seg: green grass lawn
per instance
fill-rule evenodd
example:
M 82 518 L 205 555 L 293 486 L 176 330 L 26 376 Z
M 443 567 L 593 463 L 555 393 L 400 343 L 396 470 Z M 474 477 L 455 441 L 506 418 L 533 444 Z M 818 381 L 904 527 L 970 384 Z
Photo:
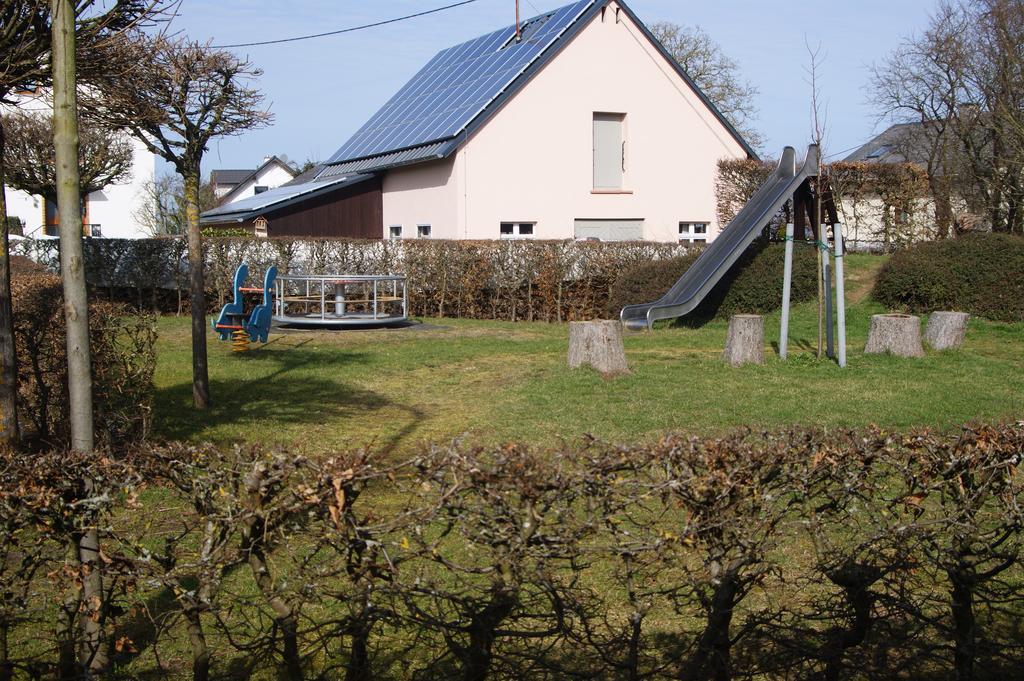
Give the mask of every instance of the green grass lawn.
M 949 427 L 973 419 L 996 420 L 1024 415 L 1024 324 L 1001 324 L 973 318 L 963 350 L 929 354 L 922 360 L 863 355 L 870 314 L 885 311 L 865 296 L 882 259 L 874 256 L 849 257 L 848 368 L 841 370 L 831 361 L 816 359 L 816 306 L 804 305 L 794 309 L 788 362 L 777 358 L 779 314 L 766 317 L 767 364 L 733 369 L 720 362 L 728 322 L 717 320 L 700 328 L 668 327 L 626 336 L 625 345 L 632 374 L 609 381 L 589 370 L 570 371 L 566 365 L 568 330 L 565 324 L 423 319 L 423 326 L 400 330 L 331 332 L 293 331 L 271 333 L 271 342 L 240 355 L 210 335 L 209 356 L 213 408 L 205 414 L 191 410 L 189 323 L 186 318 L 160 319 L 154 427 L 156 437 L 228 443 L 241 440 L 300 445 L 312 452 L 362 446 L 403 452 L 422 442 L 464 435 L 485 444 L 517 439 L 544 445 L 586 433 L 617 441 L 652 438 L 669 429 L 715 434 L 737 426 L 774 427 L 798 424 L 832 426 Z

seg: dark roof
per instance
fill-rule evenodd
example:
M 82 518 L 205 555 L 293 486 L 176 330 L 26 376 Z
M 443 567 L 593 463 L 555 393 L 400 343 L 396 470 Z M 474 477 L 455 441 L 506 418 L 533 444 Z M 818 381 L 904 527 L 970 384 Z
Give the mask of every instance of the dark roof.
M 250 171 L 247 176 L 238 181 L 231 189 L 220 198 L 221 203 L 226 203 L 230 202 L 230 197 L 243 185 L 248 181 L 253 178 L 270 165 L 277 165 L 286 170 L 294 179 L 296 172 L 293 167 L 275 155 L 268 158 L 258 167 L 254 170 Z
M 358 174 L 308 182 L 296 185 L 284 185 L 229 204 L 225 204 L 203 213 L 200 218 L 201 224 L 239 223 L 333 190 L 359 183 L 374 176 L 369 174 L 363 175 Z
M 239 184 L 252 175 L 253 169 L 216 169 L 211 171 L 211 183 L 215 185 L 235 185 Z
M 344 144 L 328 160 L 321 177 L 331 173 L 365 172 L 447 157 L 475 130 L 479 128 L 575 37 L 611 0 L 579 0 L 573 3 L 527 20 L 521 24 L 522 40 L 517 44 L 513 25 L 443 50 L 436 55 Z M 752 158 L 758 158 L 756 153 L 622 0 L 618 0 L 619 6 L 661 53 Z
M 893 125 L 848 155 L 843 161 L 850 162 L 889 163 L 913 163 L 919 165 L 926 165 L 928 160 L 928 142 L 924 134 L 924 124 L 918 122 L 894 124 Z

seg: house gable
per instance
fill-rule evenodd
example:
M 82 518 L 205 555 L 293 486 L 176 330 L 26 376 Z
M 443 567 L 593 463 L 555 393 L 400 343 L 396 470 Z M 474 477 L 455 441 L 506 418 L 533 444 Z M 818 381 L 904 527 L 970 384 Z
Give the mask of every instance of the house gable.
M 390 169 L 384 183 L 384 223 L 406 224 L 429 221 L 426 209 L 443 193 L 450 208 L 435 221 L 443 224 L 433 235 L 448 238 L 500 238 L 500 223 L 535 223 L 534 238 L 564 238 L 582 235 L 578 225 L 609 224 L 617 234 L 636 233 L 639 223 L 642 239 L 677 240 L 681 222 L 706 224 L 708 239 L 715 235 L 714 178 L 718 159 L 748 157 L 748 147 L 706 102 L 634 16 L 613 0 L 596 13 L 517 93 L 505 99 L 479 127 L 462 137 L 443 188 L 424 185 L 418 196 L 408 191 L 393 197 L 391 187 L 410 187 L 413 168 Z M 595 186 L 595 124 L 604 119 L 619 120 L 624 151 L 622 187 L 610 188 Z
M 524 21 L 522 43 L 514 43 L 515 27 L 509 27 L 441 51 L 395 95 L 329 159 L 321 176 L 378 170 L 443 158 L 455 152 L 466 138 L 488 122 L 491 116 L 528 84 L 532 78 L 560 53 L 595 16 L 613 12 L 617 22 L 621 14 L 635 25 L 639 32 L 750 157 L 757 158 L 757 154 L 670 56 L 626 5 L 614 0 L 583 0 Z

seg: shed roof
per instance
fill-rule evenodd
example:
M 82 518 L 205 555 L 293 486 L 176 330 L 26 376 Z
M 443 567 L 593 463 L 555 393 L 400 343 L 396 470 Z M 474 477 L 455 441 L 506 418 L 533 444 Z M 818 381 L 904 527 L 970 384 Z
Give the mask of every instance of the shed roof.
M 305 200 L 329 191 L 352 185 L 370 179 L 374 175 L 366 174 L 345 175 L 293 185 L 284 185 L 229 204 L 225 204 L 203 213 L 200 220 L 201 224 L 218 224 L 243 222 L 269 212 L 278 210 L 299 201 Z
M 509 98 L 517 92 L 599 12 L 613 0 L 579 0 L 521 22 L 521 41 L 516 41 L 516 27 L 512 25 L 440 51 L 345 143 L 327 161 L 320 178 L 335 173 L 366 172 L 442 158 L 452 153 L 472 131 L 484 124 Z M 622 0 L 615 0 L 626 14 L 645 34 L 710 110 L 751 157 L 758 158 L 756 153 Z

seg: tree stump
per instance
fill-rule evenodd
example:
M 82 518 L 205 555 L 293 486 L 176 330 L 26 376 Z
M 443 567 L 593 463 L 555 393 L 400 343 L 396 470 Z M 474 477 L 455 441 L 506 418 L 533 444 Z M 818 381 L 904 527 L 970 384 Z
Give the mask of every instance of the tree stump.
M 930 315 L 925 329 L 924 338 L 928 345 L 937 350 L 957 349 L 962 345 L 965 335 L 968 321 L 970 317 L 969 313 L 946 311 L 936 311 Z
M 723 360 L 733 366 L 739 366 L 746 363 L 764 364 L 764 319 L 761 315 L 739 314 L 730 318 L 725 349 L 723 355 Z
M 569 338 L 568 361 L 569 367 L 573 369 L 586 365 L 592 367 L 607 377 L 628 373 L 628 367 L 624 350 L 620 322 L 611 320 L 597 320 L 582 322 L 569 322 Z
M 905 314 L 878 314 L 871 317 L 868 339 L 864 350 L 865 354 L 873 354 L 888 353 L 901 357 L 920 357 L 924 355 L 921 338 L 919 317 Z

